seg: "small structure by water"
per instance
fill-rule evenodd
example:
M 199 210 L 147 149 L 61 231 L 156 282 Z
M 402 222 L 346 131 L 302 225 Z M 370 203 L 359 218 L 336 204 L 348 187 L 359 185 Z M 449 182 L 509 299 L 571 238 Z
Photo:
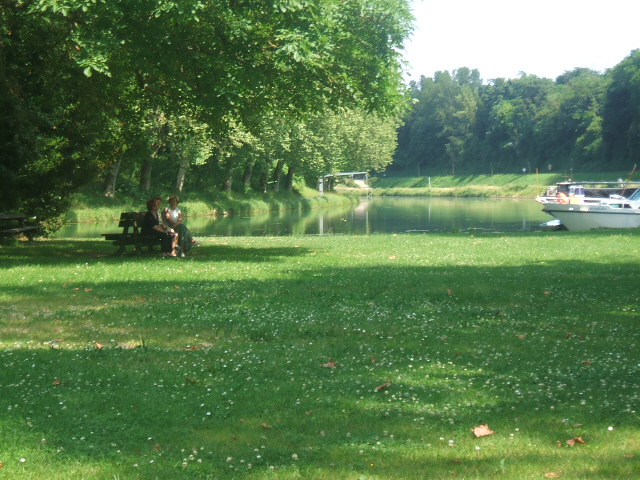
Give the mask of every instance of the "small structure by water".
M 322 195 L 325 190 L 325 184 L 327 191 L 333 191 L 336 178 L 341 177 L 349 177 L 352 179 L 362 187 L 367 188 L 366 182 L 368 179 L 368 172 L 342 172 L 336 173 L 327 174 L 318 178 L 318 190 Z

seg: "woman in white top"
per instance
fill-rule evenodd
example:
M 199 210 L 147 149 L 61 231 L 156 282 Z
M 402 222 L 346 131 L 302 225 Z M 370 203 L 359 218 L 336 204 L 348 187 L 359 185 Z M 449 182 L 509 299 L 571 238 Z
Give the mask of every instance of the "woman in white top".
M 168 200 L 169 202 L 169 207 L 165 208 L 163 216 L 164 223 L 178 234 L 178 244 L 180 248 L 180 256 L 184 257 L 193 245 L 197 245 L 197 242 L 194 240 L 186 226 L 183 222 L 183 216 L 182 212 L 178 206 L 179 202 L 179 198 L 176 196 L 170 196 Z

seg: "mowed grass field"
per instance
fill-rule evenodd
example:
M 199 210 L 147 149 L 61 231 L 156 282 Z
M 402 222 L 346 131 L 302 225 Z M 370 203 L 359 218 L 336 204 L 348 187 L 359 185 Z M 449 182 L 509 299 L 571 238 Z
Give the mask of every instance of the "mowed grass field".
M 601 231 L 470 235 L 447 234 L 298 237 L 207 238 L 187 259 L 169 259 L 151 255 L 114 257 L 115 247 L 98 240 L 49 240 L 0 246 L 0 478 L 41 479 L 544 479 L 640 479 L 640 231 Z

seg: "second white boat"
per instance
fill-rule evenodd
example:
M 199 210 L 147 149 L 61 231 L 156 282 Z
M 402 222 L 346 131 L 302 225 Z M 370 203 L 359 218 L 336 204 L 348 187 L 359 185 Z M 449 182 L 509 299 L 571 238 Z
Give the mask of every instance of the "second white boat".
M 587 230 L 601 228 L 640 228 L 640 185 L 636 183 L 622 182 L 583 182 L 579 183 L 569 182 L 562 182 L 553 187 L 549 187 L 546 193 L 535 199 L 544 205 L 542 210 L 556 218 L 569 230 Z

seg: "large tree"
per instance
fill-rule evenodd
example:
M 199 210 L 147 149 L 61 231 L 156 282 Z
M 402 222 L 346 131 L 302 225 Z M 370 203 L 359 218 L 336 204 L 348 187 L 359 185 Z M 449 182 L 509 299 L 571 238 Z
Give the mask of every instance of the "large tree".
M 248 127 L 256 116 L 274 114 L 302 118 L 313 112 L 356 107 L 383 113 L 397 112 L 403 101 L 400 50 L 412 24 L 407 0 L 34 0 L 28 3 L 3 1 L 0 19 L 0 70 L 2 146 L 1 170 L 5 205 L 44 217 L 64 210 L 69 193 L 108 164 L 113 174 L 131 145 L 149 144 L 148 161 L 166 146 L 166 128 L 140 129 L 138 123 L 153 124 L 149 111 L 159 119 L 181 118 L 180 124 L 203 125 L 222 145 L 229 132 L 228 119 Z
M 413 174 L 520 172 L 552 169 L 569 172 L 573 169 L 596 169 L 602 166 L 603 114 L 605 99 L 609 97 L 610 143 L 625 151 L 634 146 L 633 133 L 635 128 L 631 116 L 635 106 L 633 69 L 627 65 L 619 75 L 618 85 L 607 90 L 610 80 L 609 75 L 581 68 L 566 72 L 554 80 L 524 74 L 514 79 L 496 79 L 483 84 L 477 71 L 462 68 L 453 72 L 436 72 L 433 78 L 422 78 L 420 82 L 412 84 L 413 106 L 398 133 L 399 144 L 393 169 Z M 624 104 L 624 108 L 613 108 L 614 104 Z
M 609 165 L 616 167 L 631 168 L 632 164 L 637 164 L 640 157 L 640 49 L 634 51 L 611 71 L 611 82 L 607 92 L 603 122 L 603 137 L 605 153 L 605 158 Z
M 43 218 L 64 208 L 69 194 L 81 184 L 91 179 L 114 145 L 110 143 L 114 126 L 109 123 L 109 102 L 111 86 L 106 77 L 87 78 L 69 58 L 74 55 L 74 45 L 68 42 L 67 26 L 49 16 L 33 14 L 22 2 L 3 2 L 0 13 L 0 201 L 3 210 L 21 209 L 28 214 Z
M 396 165 L 417 175 L 438 171 L 448 171 L 455 174 L 466 161 L 466 149 L 474 128 L 479 106 L 479 96 L 482 83 L 478 71 L 462 68 L 451 73 L 447 71 L 437 72 L 432 79 L 422 77 L 419 83 L 412 84 L 413 108 L 404 126 L 399 129 L 399 147 L 396 153 Z

